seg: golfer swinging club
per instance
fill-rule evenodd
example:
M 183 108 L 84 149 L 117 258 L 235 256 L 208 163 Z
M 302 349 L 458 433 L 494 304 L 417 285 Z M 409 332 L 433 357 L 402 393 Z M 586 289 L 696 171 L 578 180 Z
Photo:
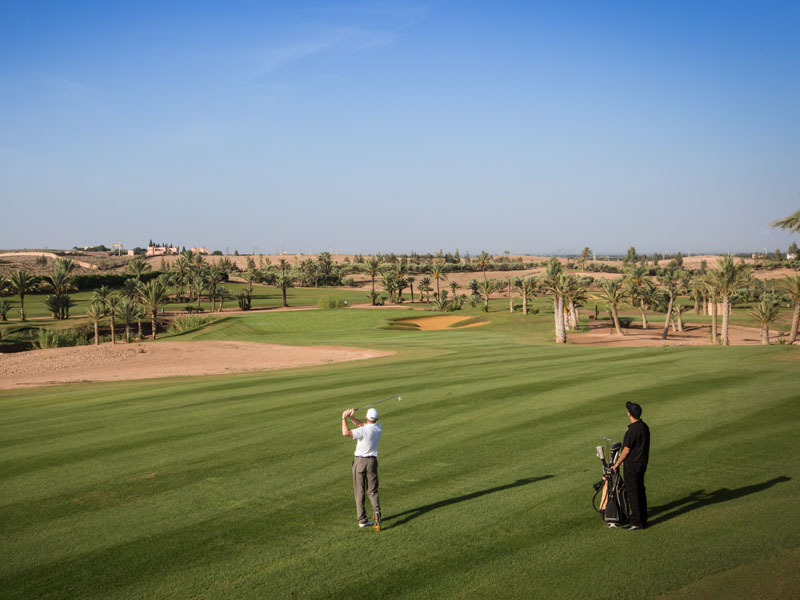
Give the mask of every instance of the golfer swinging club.
M 378 445 L 382 431 L 381 425 L 377 423 L 378 419 L 378 411 L 374 408 L 369 408 L 366 414 L 367 423 L 362 422 L 353 416 L 356 409 L 350 409 L 342 412 L 342 435 L 357 440 L 354 459 L 352 465 L 354 491 L 359 527 L 374 525 L 376 531 L 380 530 L 381 517 L 378 493 Z M 365 483 L 369 498 L 373 508 L 374 516 L 372 521 L 368 520 L 364 505 Z M 348 426 L 348 418 L 356 427 L 351 430 Z

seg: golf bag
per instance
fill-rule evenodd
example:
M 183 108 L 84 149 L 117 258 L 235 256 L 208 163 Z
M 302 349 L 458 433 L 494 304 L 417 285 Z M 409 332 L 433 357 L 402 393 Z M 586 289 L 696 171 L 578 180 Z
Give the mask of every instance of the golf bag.
M 592 502 L 594 510 L 600 513 L 602 519 L 610 526 L 619 526 L 624 524 L 628 521 L 629 513 L 629 508 L 625 491 L 625 485 L 619 470 L 614 471 L 610 468 L 617 460 L 622 447 L 621 442 L 613 442 L 610 447 L 610 461 L 606 462 L 606 454 L 604 446 L 596 446 L 596 455 L 601 460 L 603 467 L 603 478 L 593 486 L 595 491 Z M 598 506 L 597 497 L 601 493 L 601 499 Z M 610 441 L 610 437 L 605 439 Z

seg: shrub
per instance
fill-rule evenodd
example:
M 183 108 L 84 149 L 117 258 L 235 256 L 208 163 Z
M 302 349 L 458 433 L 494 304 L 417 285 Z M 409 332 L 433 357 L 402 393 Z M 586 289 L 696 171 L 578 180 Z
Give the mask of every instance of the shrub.
M 171 322 L 167 330 L 167 334 L 175 334 L 182 333 L 196 329 L 212 323 L 216 321 L 216 317 L 209 315 L 205 316 L 189 315 L 190 316 L 180 317 Z
M 331 295 L 327 295 L 320 298 L 317 303 L 317 306 L 322 309 L 337 309 L 342 308 L 346 305 L 343 299 Z
M 251 295 L 245 290 L 241 290 L 237 297 L 238 304 L 241 310 L 246 311 L 250 310 L 251 306 Z
M 83 332 L 79 330 L 74 330 L 56 331 L 44 329 L 39 329 L 35 344 L 39 349 L 66 347 L 73 346 L 86 345 L 89 343 L 87 335 Z
M 11 310 L 12 306 L 10 302 L 6 300 L 0 300 L 0 320 L 7 321 L 7 316 L 9 311 Z

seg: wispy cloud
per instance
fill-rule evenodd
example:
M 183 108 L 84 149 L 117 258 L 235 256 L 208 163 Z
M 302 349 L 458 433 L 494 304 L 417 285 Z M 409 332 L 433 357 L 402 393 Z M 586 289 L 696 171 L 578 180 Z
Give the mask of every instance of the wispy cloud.
M 260 77 L 282 68 L 292 63 L 318 55 L 335 53 L 348 54 L 360 52 L 389 45 L 395 42 L 398 37 L 394 32 L 370 30 L 354 27 L 334 28 L 307 41 L 295 43 L 270 48 L 254 54 L 258 64 L 256 75 Z

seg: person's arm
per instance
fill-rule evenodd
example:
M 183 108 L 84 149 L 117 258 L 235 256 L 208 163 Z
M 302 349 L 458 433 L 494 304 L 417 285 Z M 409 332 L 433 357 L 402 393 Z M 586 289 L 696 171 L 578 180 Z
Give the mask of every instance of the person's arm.
M 353 436 L 352 432 L 349 428 L 347 422 L 348 417 L 351 417 L 355 409 L 350 409 L 342 412 L 342 434 L 343 436 L 352 438 Z
M 623 449 L 615 464 L 610 468 L 615 471 L 625 460 L 629 454 L 631 449 L 627 446 L 623 448 Z
M 365 425 L 364 424 L 363 422 L 356 418 L 351 414 L 349 417 L 351 422 L 357 427 L 361 427 Z

